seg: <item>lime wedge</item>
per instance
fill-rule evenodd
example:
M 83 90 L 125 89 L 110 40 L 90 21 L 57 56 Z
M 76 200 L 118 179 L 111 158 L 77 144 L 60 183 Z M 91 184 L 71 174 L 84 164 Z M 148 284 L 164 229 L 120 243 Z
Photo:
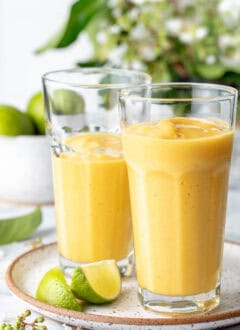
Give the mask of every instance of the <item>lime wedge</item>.
M 44 275 L 39 284 L 37 290 L 36 294 L 36 298 L 41 301 L 55 306 L 72 310 L 79 311 L 83 311 L 83 303 L 78 301 L 73 294 L 64 277 L 63 273 L 59 267 L 56 267 L 51 269 Z
M 74 294 L 79 298 L 91 303 L 99 304 L 104 303 L 110 302 L 114 300 L 119 296 L 121 289 L 121 278 L 119 270 L 117 265 L 114 260 L 106 260 L 102 261 L 93 263 L 80 267 L 76 267 L 72 277 L 71 288 Z
M 7 244 L 12 242 L 19 241 L 25 239 L 31 235 L 41 223 L 42 216 L 40 208 L 15 208 L 4 206 L 0 206 L 0 245 Z

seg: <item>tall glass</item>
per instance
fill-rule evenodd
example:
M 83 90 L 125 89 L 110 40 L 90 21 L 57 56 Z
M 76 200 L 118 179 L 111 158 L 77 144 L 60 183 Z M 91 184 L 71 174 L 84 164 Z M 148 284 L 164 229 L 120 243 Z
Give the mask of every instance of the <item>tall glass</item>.
M 140 300 L 145 308 L 170 316 L 182 315 L 206 312 L 218 306 L 220 299 L 220 278 L 222 261 L 228 180 L 231 158 L 236 107 L 237 91 L 231 87 L 208 84 L 173 83 L 171 84 L 158 84 L 122 91 L 120 98 L 120 112 L 122 124 L 123 149 L 128 168 L 132 214 L 134 244 Z
M 117 108 L 118 95 L 121 88 L 150 82 L 150 78 L 147 74 L 132 71 L 98 68 L 83 68 L 85 69 L 50 72 L 43 76 L 43 84 L 47 118 L 47 131 L 50 137 L 52 153 L 56 214 L 58 247 L 61 267 L 67 272 L 77 265 L 108 259 L 116 259 L 123 274 L 129 271 L 131 264 L 130 252 L 132 244 L 131 221 L 127 170 L 122 154 L 121 140 L 119 136 L 119 118 Z

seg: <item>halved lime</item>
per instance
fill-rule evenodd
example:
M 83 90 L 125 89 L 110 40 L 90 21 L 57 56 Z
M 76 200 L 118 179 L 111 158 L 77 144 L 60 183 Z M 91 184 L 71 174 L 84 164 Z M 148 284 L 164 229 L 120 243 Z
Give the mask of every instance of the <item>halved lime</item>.
M 100 304 L 110 302 L 116 299 L 119 295 L 121 291 L 121 278 L 119 270 L 117 265 L 114 260 L 106 260 L 85 265 L 81 267 L 76 267 L 72 277 L 71 288 L 74 294 L 79 298 L 91 303 Z
M 39 284 L 37 290 L 36 294 L 36 298 L 41 301 L 55 306 L 72 310 L 79 311 L 83 311 L 83 303 L 76 299 L 67 283 L 61 270 L 59 267 L 56 267 L 51 269 L 44 275 Z

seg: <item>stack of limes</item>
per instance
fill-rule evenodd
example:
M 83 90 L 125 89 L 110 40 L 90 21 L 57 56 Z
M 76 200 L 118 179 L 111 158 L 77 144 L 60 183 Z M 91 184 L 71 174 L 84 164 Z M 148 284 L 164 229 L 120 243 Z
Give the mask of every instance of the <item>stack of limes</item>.
M 84 306 L 84 302 L 96 304 L 108 303 L 114 300 L 119 296 L 121 289 L 121 276 L 117 265 L 114 260 L 107 260 L 88 264 L 81 267 L 76 267 L 73 273 L 70 286 L 68 284 L 60 268 L 56 267 L 49 270 L 42 278 L 38 286 L 36 294 L 36 298 L 41 301 L 55 306 L 78 311 L 83 311 Z
M 35 128 L 33 123 L 27 114 L 20 111 L 16 108 L 11 106 L 5 105 L 0 105 L 0 135 L 12 136 L 21 135 L 31 135 L 35 134 Z
M 32 96 L 28 103 L 26 108 L 26 112 L 23 112 L 16 108 L 8 105 L 0 105 L 0 135 L 12 136 L 23 135 L 45 135 L 45 115 L 44 98 L 42 92 L 38 92 Z M 85 105 L 83 97 L 76 92 L 71 90 L 62 89 L 58 89 L 54 91 L 51 102 L 52 110 L 54 113 L 62 115 L 64 114 L 67 115 L 75 114 L 84 112 Z
M 27 113 L 30 118 L 35 125 L 36 129 L 36 132 L 41 135 L 44 135 L 45 133 L 45 115 L 44 100 L 42 92 L 37 92 L 29 101 L 27 107 Z
M 0 135 L 4 144 L 8 143 L 13 144 L 15 143 L 15 139 L 10 139 L 7 142 L 5 136 L 15 137 L 21 135 L 31 136 L 34 135 L 45 135 L 45 114 L 43 92 L 38 92 L 30 99 L 25 112 L 21 111 L 17 108 L 9 105 L 0 105 Z M 0 207 L 0 245 L 6 244 L 25 239 L 31 235 L 41 223 L 41 212 L 40 208 L 21 210 L 20 213 L 13 207 L 6 211 L 6 208 Z M 84 102 L 83 97 L 76 92 L 71 90 L 61 89 L 56 89 L 51 98 L 51 103 L 54 113 L 61 115 L 70 115 L 84 112 Z M 31 166 L 30 153 L 26 161 L 27 166 Z M 29 144 L 27 144 L 26 150 L 29 150 Z M 22 143 L 27 143 L 25 138 Z M 3 158 L 9 159 L 8 158 L 3 155 Z M 2 169 L 5 168 L 3 164 Z
M 42 93 L 40 92 L 35 95 L 31 99 L 27 107 L 27 111 L 25 112 L 21 111 L 17 108 L 9 105 L 0 105 L 0 135 L 10 136 L 27 135 L 45 134 L 45 117 L 43 100 Z

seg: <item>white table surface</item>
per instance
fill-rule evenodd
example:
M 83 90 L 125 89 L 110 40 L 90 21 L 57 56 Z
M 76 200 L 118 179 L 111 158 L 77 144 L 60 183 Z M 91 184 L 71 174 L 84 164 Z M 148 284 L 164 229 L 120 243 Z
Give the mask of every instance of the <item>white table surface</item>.
M 5 271 L 10 262 L 18 255 L 28 250 L 29 248 L 29 244 L 35 237 L 41 237 L 45 245 L 56 240 L 55 225 L 55 215 L 53 206 L 47 206 L 42 208 L 43 212 L 43 219 L 42 223 L 35 234 L 27 241 L 0 246 L 0 324 L 4 321 L 11 321 L 15 320 L 16 316 L 21 313 L 26 309 L 25 305 L 14 297 L 11 296 L 5 283 L 4 279 Z M 240 241 L 240 189 L 230 189 L 229 195 L 226 230 L 226 238 L 228 239 Z M 50 330 L 65 329 L 74 329 L 74 327 L 63 325 L 54 321 L 47 319 L 45 323 Z M 240 324 L 235 326 L 226 328 L 224 329 L 240 330 Z M 37 314 L 33 312 L 34 317 Z M 1 206 L 0 211 L 1 213 Z

